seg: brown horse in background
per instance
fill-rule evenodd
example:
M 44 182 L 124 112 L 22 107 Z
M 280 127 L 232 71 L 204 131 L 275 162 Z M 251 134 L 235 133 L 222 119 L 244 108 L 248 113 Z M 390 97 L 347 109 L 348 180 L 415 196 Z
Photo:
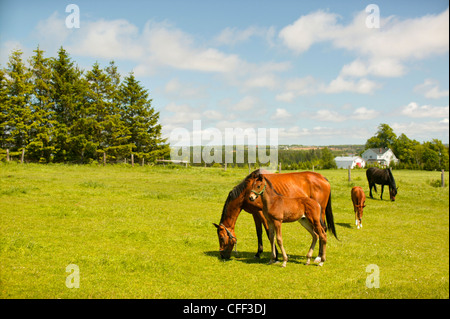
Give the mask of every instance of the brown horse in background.
M 285 197 L 276 192 L 269 180 L 261 174 L 253 183 L 249 199 L 254 202 L 260 195 L 263 203 L 263 212 L 269 224 L 269 234 L 272 247 L 272 257 L 269 264 L 274 263 L 276 258 L 275 245 L 275 235 L 283 256 L 283 262 L 282 267 L 286 267 L 288 258 L 283 245 L 282 232 L 282 223 L 299 221 L 303 227 L 309 231 L 312 236 L 312 242 L 309 250 L 307 254 L 307 265 L 309 265 L 317 239 L 319 236 L 322 249 L 321 254 L 316 258 L 315 262 L 322 266 L 326 259 L 326 241 L 327 243 L 326 226 L 321 217 L 321 206 L 314 200 L 308 197 L 301 197 L 293 198 Z
M 356 186 L 352 188 L 351 192 L 351 196 L 353 204 L 355 215 L 355 223 L 357 227 L 357 229 L 362 228 L 362 222 L 363 210 L 365 206 L 365 202 L 366 198 L 365 194 L 362 188 L 358 186 Z
M 272 174 L 267 171 L 255 170 L 230 191 L 223 207 L 222 213 L 219 225 L 214 224 L 217 229 L 220 247 L 219 253 L 222 258 L 229 259 L 234 246 L 237 242 L 237 238 L 234 230 L 236 222 L 242 209 L 252 214 L 255 224 L 258 241 L 258 249 L 255 257 L 259 258 L 263 250 L 262 237 L 262 225 L 269 237 L 268 224 L 262 211 L 262 200 L 259 198 L 252 202 L 249 197 L 251 186 L 255 179 L 262 175 L 270 181 L 276 191 L 284 196 L 291 197 L 299 197 L 304 196 L 312 198 L 320 204 L 322 208 L 322 219 L 327 222 L 328 227 L 337 239 L 331 204 L 331 187 L 327 179 L 320 174 L 312 172 L 301 172 L 277 174 Z

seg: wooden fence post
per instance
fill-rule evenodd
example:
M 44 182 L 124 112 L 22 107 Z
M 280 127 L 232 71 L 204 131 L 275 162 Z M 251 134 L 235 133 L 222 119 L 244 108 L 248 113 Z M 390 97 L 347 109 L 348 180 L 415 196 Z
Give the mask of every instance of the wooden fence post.
M 134 166 L 134 154 L 131 154 L 131 164 L 133 168 Z
M 24 163 L 24 160 L 25 148 L 22 148 L 21 163 Z
M 224 171 L 227 171 L 227 164 L 225 161 L 224 166 Z
M 144 166 L 145 162 L 144 161 L 144 157 L 142 157 L 141 164 L 141 166 Z
M 10 161 L 9 150 L 10 149 L 6 149 L 6 161 L 9 162 Z
M 444 169 L 442 169 L 441 174 L 441 186 L 444 187 L 445 187 L 444 173 Z
M 282 165 L 280 161 L 279 164 L 279 173 L 281 173 Z
M 106 164 L 106 152 L 104 152 L 103 155 L 103 166 L 107 165 Z
M 248 163 L 248 172 L 250 175 L 251 169 L 251 163 Z
M 350 183 L 351 179 L 351 165 L 349 165 L 348 168 L 348 180 Z

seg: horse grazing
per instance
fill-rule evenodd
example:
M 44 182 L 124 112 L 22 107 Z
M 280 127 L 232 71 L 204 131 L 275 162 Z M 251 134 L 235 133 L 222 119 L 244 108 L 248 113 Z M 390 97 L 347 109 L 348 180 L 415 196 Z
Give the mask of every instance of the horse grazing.
M 260 176 L 263 176 L 271 182 L 275 190 L 284 196 L 291 197 L 299 197 L 304 196 L 312 198 L 320 204 L 322 208 L 322 219 L 327 222 L 329 228 L 337 239 L 331 204 L 331 187 L 327 179 L 320 174 L 312 172 L 300 172 L 277 174 L 272 174 L 267 171 L 261 170 L 255 170 L 250 174 L 230 191 L 223 207 L 222 213 L 219 225 L 213 223 L 217 230 L 220 247 L 219 249 L 220 257 L 226 259 L 230 258 L 233 248 L 237 242 L 237 238 L 234 230 L 237 219 L 241 211 L 244 210 L 252 215 L 254 220 L 258 241 L 258 248 L 255 257 L 258 258 L 263 251 L 262 234 L 262 227 L 263 225 L 267 235 L 270 240 L 268 223 L 262 211 L 263 204 L 259 197 L 254 201 L 249 201 L 249 196 L 254 180 Z
M 395 202 L 395 197 L 397 193 L 398 188 L 396 186 L 395 180 L 392 173 L 391 168 L 381 169 L 375 167 L 367 168 L 366 174 L 369 185 L 370 192 L 370 196 L 373 200 L 372 191 L 372 187 L 374 187 L 376 193 L 377 191 L 376 184 L 380 184 L 382 186 L 380 199 L 382 199 L 384 189 L 384 185 L 389 185 L 390 200 Z
M 326 226 L 321 217 L 321 205 L 314 200 L 308 197 L 301 197 L 293 198 L 285 197 L 275 191 L 270 181 L 265 177 L 260 175 L 253 183 L 249 199 L 254 202 L 260 195 L 263 203 L 263 212 L 269 224 L 269 236 L 272 247 L 272 256 L 269 265 L 276 261 L 275 242 L 275 232 L 277 242 L 281 250 L 283 257 L 283 262 L 282 267 L 286 267 L 288 258 L 285 250 L 283 244 L 281 227 L 283 222 L 292 222 L 299 221 L 302 226 L 305 227 L 312 236 L 312 242 L 309 250 L 307 254 L 307 266 L 310 262 L 317 239 L 319 236 L 322 249 L 315 261 L 321 266 L 326 259 L 326 245 L 327 239 L 326 230 Z
M 353 204 L 355 215 L 355 223 L 357 227 L 357 229 L 362 228 L 362 223 L 363 209 L 365 206 L 365 198 L 366 200 L 365 194 L 362 188 L 358 186 L 356 186 L 352 188 L 351 192 L 351 196 Z

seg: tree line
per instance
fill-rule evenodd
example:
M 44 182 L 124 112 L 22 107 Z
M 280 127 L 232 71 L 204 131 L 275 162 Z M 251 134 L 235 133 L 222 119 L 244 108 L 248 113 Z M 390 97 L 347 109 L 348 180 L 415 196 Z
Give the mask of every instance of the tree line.
M 397 137 L 392 128 L 387 124 L 380 124 L 375 135 L 368 139 L 365 145 L 365 149 L 374 148 L 391 148 L 393 152 L 399 160 L 399 164 L 395 164 L 397 168 L 405 169 L 444 170 L 448 171 L 449 167 L 449 146 L 443 144 L 441 140 L 435 139 L 421 143 L 416 140 L 408 138 L 404 133 Z
M 370 137 L 362 147 L 357 146 L 358 151 L 354 155 L 361 156 L 364 151 L 370 148 L 390 148 L 399 160 L 398 164 L 390 163 L 399 169 L 428 170 L 449 170 L 449 146 L 443 144 L 441 140 L 435 139 L 421 143 L 416 140 L 408 138 L 404 133 L 397 137 L 392 128 L 387 124 L 382 123 L 378 126 L 378 130 L 374 136 Z M 341 150 L 333 150 L 326 147 L 306 150 L 280 150 L 278 158 L 283 164 L 283 168 L 295 170 L 312 169 L 313 167 L 325 169 L 330 168 L 336 168 L 334 157 L 347 155 Z
M 4 158 L 7 148 L 12 156 L 17 155 L 25 149 L 26 161 L 46 163 L 54 162 L 87 163 L 100 160 L 105 156 L 108 162 L 121 161 L 133 154 L 136 158 L 150 161 L 167 156 L 171 153 L 169 146 L 161 136 L 161 126 L 158 122 L 159 114 L 152 106 L 148 90 L 144 88 L 132 73 L 122 79 L 113 60 L 103 69 L 97 62 L 86 72 L 78 67 L 63 46 L 58 50 L 57 57 L 45 57 L 44 52 L 38 47 L 26 64 L 23 60 L 23 53 L 19 50 L 12 51 L 6 67 L 0 69 L 0 148 Z

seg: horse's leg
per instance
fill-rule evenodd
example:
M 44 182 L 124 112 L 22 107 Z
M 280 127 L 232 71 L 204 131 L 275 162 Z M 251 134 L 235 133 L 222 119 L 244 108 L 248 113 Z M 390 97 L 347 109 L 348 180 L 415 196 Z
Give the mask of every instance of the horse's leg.
M 276 233 L 276 237 L 278 245 L 280 248 L 283 256 L 283 260 L 282 267 L 286 267 L 286 265 L 288 258 L 285 250 L 283 244 L 281 228 L 282 222 L 280 221 L 274 221 L 274 224 Z
M 269 222 L 268 222 L 266 217 L 264 215 L 262 211 L 260 211 L 258 212 L 260 219 L 260 220 L 266 231 L 267 237 L 270 239 Z M 276 247 L 275 248 L 275 260 L 278 260 L 278 251 Z M 261 245 L 261 253 L 262 251 L 262 243 Z
M 317 240 L 317 235 L 314 233 L 312 225 L 310 223 L 306 217 L 302 217 L 299 221 L 302 226 L 311 234 L 312 238 L 312 242 L 309 250 L 306 257 L 307 257 L 307 260 L 306 265 L 309 265 L 312 257 L 313 251 L 315 247 Z
M 319 235 L 320 241 L 322 243 L 323 249 L 321 257 L 321 261 L 317 264 L 320 266 L 324 265 L 323 264 L 326 260 L 326 253 L 327 235 L 326 233 L 320 224 L 319 222 L 317 231 Z
M 381 194 L 380 198 L 382 201 L 382 197 L 384 189 L 384 184 L 382 184 L 381 187 Z
M 322 219 L 325 223 L 326 217 L 326 205 L 325 207 L 321 205 L 320 204 L 321 208 L 321 213 Z M 319 240 L 319 252 L 318 256 L 321 256 L 322 254 L 322 244 Z
M 311 221 L 314 234 L 319 237 L 319 241 L 322 246 L 322 254 L 317 257 L 314 261 L 316 264 L 317 262 L 319 266 L 322 266 L 326 259 L 326 250 L 327 236 L 325 230 L 322 225 L 321 226 L 320 220 L 317 216 L 313 216 Z
M 355 224 L 357 227 L 358 230 L 360 228 L 359 223 L 359 219 L 358 212 L 356 207 L 354 207 L 355 217 Z
M 369 184 L 370 193 L 369 191 L 370 198 L 374 199 L 373 198 L 372 191 L 373 184 L 371 183 L 370 183 Z
M 275 237 L 275 228 L 273 223 L 271 222 L 269 222 L 269 231 L 268 229 L 269 234 L 269 238 L 271 245 L 271 260 L 270 258 L 269 264 L 276 262 L 276 255 L 275 248 L 276 250 Z
M 259 215 L 260 212 L 257 212 L 252 214 L 254 221 L 257 235 L 258 247 L 257 253 L 256 253 L 254 257 L 256 258 L 260 258 L 260 255 L 263 251 L 262 232 L 262 221 Z

